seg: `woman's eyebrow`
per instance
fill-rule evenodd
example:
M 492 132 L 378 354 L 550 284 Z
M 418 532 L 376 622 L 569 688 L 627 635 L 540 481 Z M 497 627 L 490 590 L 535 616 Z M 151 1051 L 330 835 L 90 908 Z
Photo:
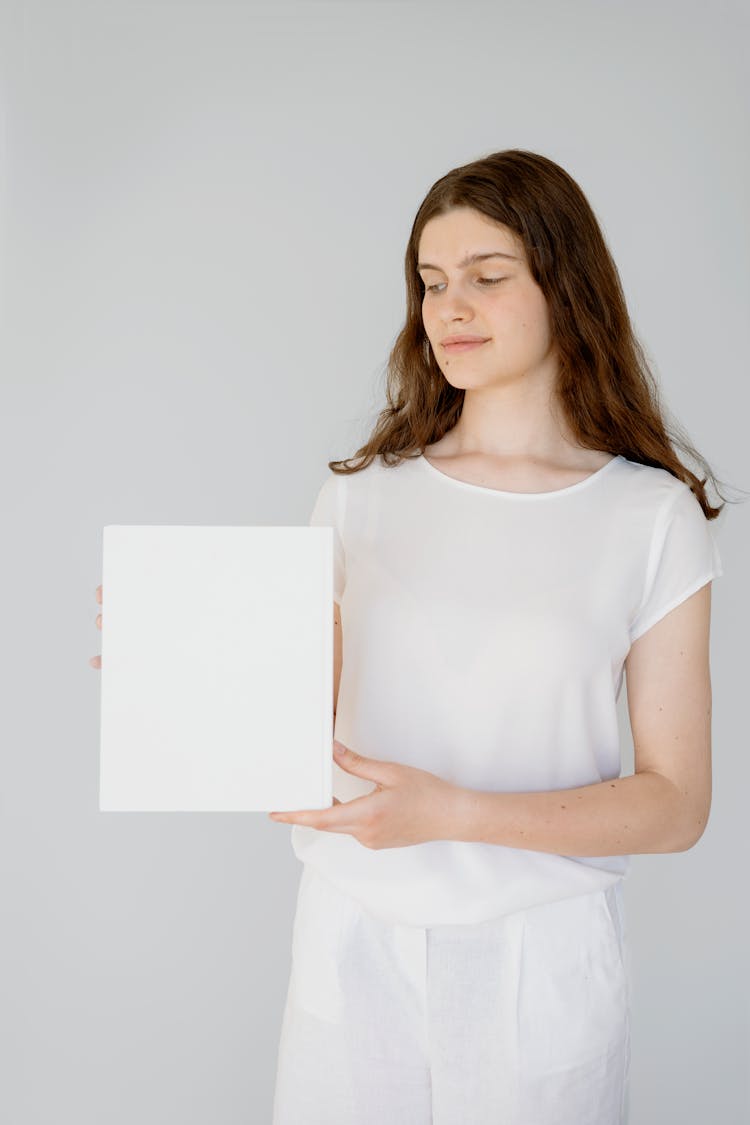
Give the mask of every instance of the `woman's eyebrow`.
M 464 268 L 476 262 L 496 257 L 500 257 L 517 261 L 520 260 L 515 256 L 507 253 L 495 251 L 491 252 L 478 253 L 465 257 L 462 261 L 458 263 L 458 268 Z M 419 262 L 416 269 L 427 269 L 440 270 L 442 268 L 425 262 Z

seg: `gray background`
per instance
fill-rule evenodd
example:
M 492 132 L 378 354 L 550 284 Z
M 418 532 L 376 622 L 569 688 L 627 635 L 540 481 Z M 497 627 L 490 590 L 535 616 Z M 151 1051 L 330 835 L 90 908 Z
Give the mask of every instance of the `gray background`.
M 669 406 L 723 481 L 747 487 L 748 112 L 747 4 L 415 3 L 6 3 L 2 9 L 2 490 L 2 785 L 0 789 L 0 1119 L 4 1125 L 233 1125 L 269 1122 L 299 867 L 285 827 L 259 814 L 103 814 L 98 811 L 99 674 L 87 662 L 100 648 L 94 591 L 101 578 L 101 534 L 104 523 L 305 524 L 329 459 L 350 455 L 369 431 L 382 400 L 384 364 L 404 313 L 403 253 L 415 210 L 432 182 L 452 167 L 508 146 L 534 149 L 558 161 L 578 180 L 598 214 L 622 277 L 634 323 L 653 363 Z M 713 596 L 714 792 L 710 824 L 697 846 L 686 853 L 636 856 L 625 888 L 635 981 L 630 1125 L 748 1120 L 747 852 L 741 827 L 749 781 L 746 728 L 748 508 L 729 504 L 716 529 L 725 569 Z M 633 772 L 624 690 L 621 698 L 624 772 Z

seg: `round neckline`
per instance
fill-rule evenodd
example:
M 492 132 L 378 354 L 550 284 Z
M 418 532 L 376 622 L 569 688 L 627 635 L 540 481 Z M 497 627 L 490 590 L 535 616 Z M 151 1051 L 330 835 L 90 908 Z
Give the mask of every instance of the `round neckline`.
M 424 454 L 420 454 L 417 459 L 429 472 L 449 483 L 458 487 L 478 492 L 491 494 L 522 501 L 542 499 L 566 495 L 579 491 L 588 486 L 601 477 L 617 462 L 623 460 L 622 455 L 618 454 L 613 456 L 610 461 L 581 480 L 571 485 L 555 490 L 539 492 L 523 492 L 502 490 L 461 480 L 451 476 L 439 469 L 428 460 Z

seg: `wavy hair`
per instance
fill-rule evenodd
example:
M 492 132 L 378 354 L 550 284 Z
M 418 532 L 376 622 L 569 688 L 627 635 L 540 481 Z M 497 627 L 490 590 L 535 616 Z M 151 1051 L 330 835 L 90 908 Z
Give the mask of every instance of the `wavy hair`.
M 388 466 L 420 455 L 454 426 L 461 415 L 465 391 L 448 383 L 438 365 L 423 327 L 422 308 L 425 286 L 417 270 L 419 240 L 426 222 L 456 207 L 470 207 L 511 230 L 522 243 L 532 276 L 544 294 L 550 313 L 552 337 L 559 359 L 555 395 L 580 446 L 622 455 L 632 461 L 663 468 L 690 486 L 708 519 L 717 518 L 725 503 L 712 507 L 704 489 L 709 477 L 723 502 L 714 473 L 661 403 L 659 389 L 631 324 L 619 275 L 592 208 L 576 181 L 552 159 L 530 151 L 508 148 L 454 169 L 433 183 L 416 213 L 405 254 L 406 318 L 388 358 L 386 373 L 386 405 L 380 412 L 371 435 L 352 457 L 327 463 L 330 471 L 349 474 L 365 468 L 380 453 Z M 675 446 L 692 458 L 704 474 L 700 478 L 679 459 Z

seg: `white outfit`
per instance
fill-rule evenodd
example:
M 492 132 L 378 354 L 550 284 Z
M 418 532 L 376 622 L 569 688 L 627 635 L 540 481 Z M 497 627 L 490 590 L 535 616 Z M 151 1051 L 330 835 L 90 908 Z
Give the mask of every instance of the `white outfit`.
M 272 1125 L 624 1125 L 630 1059 L 629 974 L 620 885 L 533 907 L 473 925 L 451 925 L 429 929 L 381 922 L 307 864 L 302 873 L 292 940 L 292 969 L 281 1034 Z
M 454 480 L 422 457 L 389 467 L 379 459 L 351 476 L 330 473 L 320 489 L 309 523 L 335 527 L 334 597 L 341 607 L 343 656 L 334 737 L 360 754 L 423 768 L 462 787 L 488 791 L 563 790 L 619 777 L 621 764 L 616 705 L 623 679 L 623 664 L 632 642 L 680 602 L 723 571 L 711 527 L 690 488 L 666 471 L 616 457 L 578 484 L 543 494 L 507 492 Z M 403 848 L 369 850 L 351 836 L 295 825 L 291 831 L 294 853 L 384 921 L 423 927 L 482 921 L 531 906 L 605 889 L 626 876 L 629 856 L 575 857 L 478 842 L 431 841 Z M 372 791 L 376 783 L 350 775 L 333 762 L 334 795 L 343 802 Z
M 578 484 L 546 493 L 513 493 L 455 480 L 420 456 L 389 466 L 381 457 L 351 476 L 329 473 L 317 496 L 310 523 L 334 527 L 334 598 L 342 608 L 343 658 L 334 736 L 360 754 L 424 768 L 462 787 L 491 791 L 562 790 L 619 777 L 621 767 L 616 708 L 629 646 L 671 609 L 723 571 L 712 529 L 690 489 L 666 471 L 617 456 Z M 368 850 L 352 836 L 294 825 L 293 850 L 303 865 L 292 945 L 292 969 L 279 1053 L 273 1125 L 622 1125 L 629 1060 L 629 956 L 625 947 L 622 884 L 629 856 L 569 856 L 491 844 L 441 840 L 393 849 Z M 375 785 L 334 765 L 334 795 L 343 802 L 372 791 Z

